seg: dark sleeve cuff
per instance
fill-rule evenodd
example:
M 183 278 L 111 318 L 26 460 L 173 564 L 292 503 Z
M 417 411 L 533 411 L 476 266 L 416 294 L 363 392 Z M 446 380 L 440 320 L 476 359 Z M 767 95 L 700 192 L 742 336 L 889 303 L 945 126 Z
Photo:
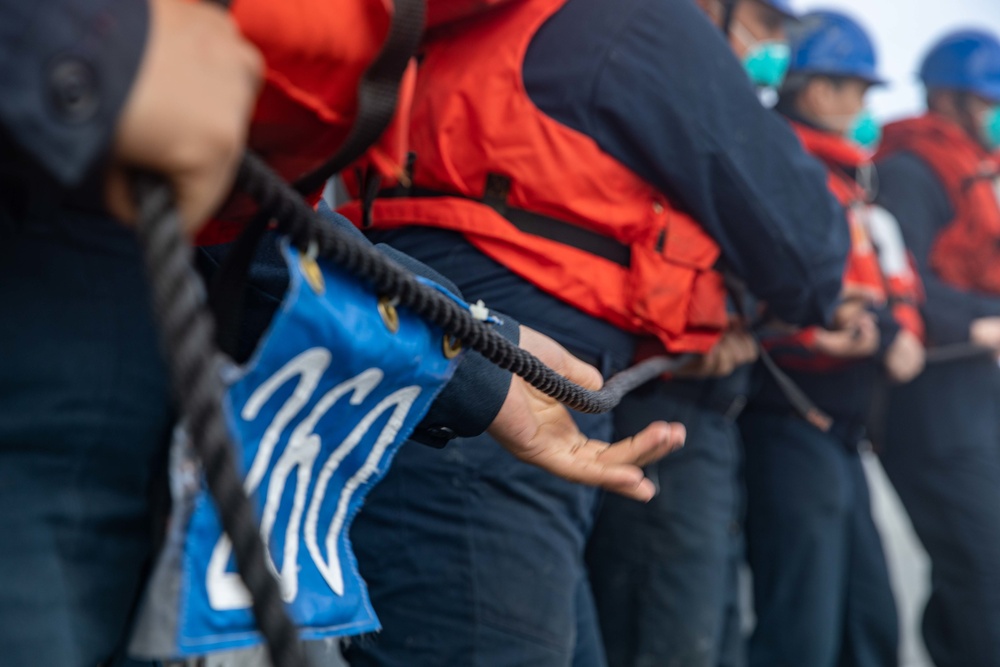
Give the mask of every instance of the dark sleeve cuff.
M 145 0 L 42 0 L 31 2 L 3 2 L 4 25 L 0 26 L 0 80 L 4 81 L 4 94 L 0 96 L 0 123 L 8 136 L 35 162 L 62 185 L 69 187 L 79 184 L 90 168 L 106 151 L 144 53 L 149 21 L 149 7 Z
M 509 389 L 511 374 L 490 362 L 474 351 L 467 351 L 453 377 L 441 392 L 410 438 L 428 446 L 442 447 L 455 437 L 475 437 L 485 431 L 500 411 Z M 460 297 L 461 293 L 455 284 L 433 269 L 411 257 L 385 244 L 377 244 L 378 250 L 414 273 L 433 281 Z M 499 317 L 501 323 L 494 325 L 500 334 L 515 344 L 519 343 L 519 322 L 505 315 L 493 313 Z
M 485 431 L 497 416 L 506 398 L 511 380 L 511 374 L 490 362 L 476 352 L 470 351 L 465 355 L 454 376 L 441 393 L 411 437 L 416 441 L 429 446 L 442 447 L 455 437 L 473 437 Z M 505 315 L 494 313 L 502 321 L 495 326 L 498 333 L 515 344 L 519 343 L 519 323 Z

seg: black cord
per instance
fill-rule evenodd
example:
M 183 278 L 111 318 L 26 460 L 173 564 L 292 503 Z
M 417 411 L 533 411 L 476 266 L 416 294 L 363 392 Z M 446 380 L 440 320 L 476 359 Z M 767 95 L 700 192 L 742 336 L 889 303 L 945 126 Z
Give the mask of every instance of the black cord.
M 996 351 L 991 348 L 971 343 L 959 343 L 938 347 L 930 347 L 925 350 L 925 364 L 930 365 L 975 360 L 986 360 L 996 356 Z
M 206 306 L 203 284 L 192 266 L 192 249 L 183 236 L 170 189 L 157 178 L 139 174 L 132 183 L 139 209 L 138 237 L 143 248 L 152 291 L 153 303 L 176 394 L 194 448 L 204 469 L 208 488 L 218 510 L 222 527 L 231 540 L 238 571 L 251 595 L 253 613 L 268 646 L 272 664 L 276 667 L 307 667 L 308 663 L 300 645 L 296 628 L 287 614 L 278 583 L 266 563 L 265 547 L 261 541 L 256 514 L 245 492 L 234 455 L 236 451 L 222 409 L 225 390 L 220 371 L 222 359 L 215 345 L 214 322 Z

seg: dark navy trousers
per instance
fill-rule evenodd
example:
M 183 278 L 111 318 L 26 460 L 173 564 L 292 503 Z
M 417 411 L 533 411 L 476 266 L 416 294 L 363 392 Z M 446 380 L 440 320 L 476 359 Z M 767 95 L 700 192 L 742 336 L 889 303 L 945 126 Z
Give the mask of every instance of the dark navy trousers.
M 749 667 L 895 667 L 898 662 L 898 620 L 882 545 L 871 515 L 869 492 L 858 447 L 862 429 L 836 427 L 825 434 L 795 414 L 750 411 L 740 419 L 745 449 L 745 475 L 747 494 L 746 536 L 748 561 L 753 573 L 756 626 L 749 642 Z
M 408 441 L 397 455 L 388 474 L 372 492 L 350 531 L 361 571 L 370 588 L 373 605 L 385 628 L 379 634 L 352 640 L 345 654 L 352 667 L 570 667 L 601 667 L 605 664 L 583 558 L 599 493 L 594 489 L 566 482 L 516 459 L 486 434 L 475 438 L 457 439 L 440 451 Z M 486 304 L 550 336 L 607 374 L 625 366 L 632 358 L 633 338 L 547 295 L 488 258 L 455 233 L 423 229 L 409 229 L 373 237 L 411 255 L 455 282 L 469 300 L 483 299 Z M 583 433 L 608 441 L 613 436 L 611 415 L 573 415 Z
M 440 451 L 410 442 L 400 450 L 386 478 L 374 489 L 351 531 L 361 573 L 370 587 L 374 607 L 384 627 L 380 634 L 353 640 L 345 655 L 352 666 L 423 667 L 450 665 L 476 667 L 570 667 L 581 642 L 581 665 L 603 665 L 582 557 L 597 491 L 556 479 L 514 458 L 487 436 L 456 440 Z M 606 439 L 611 433 L 609 420 L 589 415 L 578 422 L 587 434 Z
M 123 641 L 154 543 L 150 512 L 165 468 L 165 451 L 172 423 L 169 388 L 147 300 L 147 285 L 134 235 L 110 220 L 66 211 L 55 206 L 14 214 L 0 206 L 0 477 L 0 663 L 14 667 L 90 667 L 105 662 Z
M 647 468 L 647 475 L 658 484 L 659 494 L 648 505 L 608 494 L 603 503 L 588 551 L 588 563 L 610 667 L 738 667 L 744 663 L 738 597 L 738 573 L 743 556 L 739 434 L 733 419 L 743 403 L 749 369 L 742 369 L 726 380 L 675 383 L 653 382 L 626 397 L 616 412 L 616 437 L 627 437 L 655 419 L 679 421 L 688 429 L 685 447 Z
M 1000 664 L 1000 370 L 992 360 L 978 360 L 930 366 L 917 380 L 890 393 L 887 435 L 882 459 L 886 472 L 895 487 L 932 562 L 932 591 L 922 620 L 926 646 L 937 667 L 994 667 Z

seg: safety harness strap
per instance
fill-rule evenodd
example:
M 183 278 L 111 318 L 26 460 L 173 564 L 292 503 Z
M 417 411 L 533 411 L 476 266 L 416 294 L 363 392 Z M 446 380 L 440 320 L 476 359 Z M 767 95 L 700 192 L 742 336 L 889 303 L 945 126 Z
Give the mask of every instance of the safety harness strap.
M 457 193 L 419 187 L 399 187 L 378 192 L 379 198 L 422 197 L 453 197 L 478 201 L 490 207 L 522 232 L 566 245 L 628 268 L 631 263 L 631 250 L 629 246 L 605 235 L 584 228 L 578 225 L 531 211 L 510 206 L 508 202 L 510 178 L 496 174 L 488 174 L 483 197 L 479 200 Z M 370 210 L 371 200 L 365 202 L 365 209 Z M 369 220 L 370 216 L 366 215 L 364 219 Z

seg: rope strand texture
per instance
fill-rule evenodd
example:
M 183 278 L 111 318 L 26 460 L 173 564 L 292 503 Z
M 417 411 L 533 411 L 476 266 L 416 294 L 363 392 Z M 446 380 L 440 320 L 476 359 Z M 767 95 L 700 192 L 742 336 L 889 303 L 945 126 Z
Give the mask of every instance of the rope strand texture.
M 144 175 L 136 177 L 134 186 L 139 204 L 139 240 L 144 250 L 147 268 L 151 280 L 153 303 L 176 392 L 192 443 L 203 467 L 209 491 L 217 507 L 223 530 L 231 539 L 238 572 L 251 594 L 254 617 L 267 643 L 272 664 L 278 667 L 308 667 L 295 627 L 285 609 L 278 583 L 267 564 L 264 546 L 258 530 L 256 514 L 242 484 L 234 455 L 236 451 L 221 407 L 225 392 L 220 372 L 222 359 L 215 346 L 213 319 L 204 302 L 204 288 L 193 268 L 191 247 L 183 237 L 170 189 L 158 181 Z

